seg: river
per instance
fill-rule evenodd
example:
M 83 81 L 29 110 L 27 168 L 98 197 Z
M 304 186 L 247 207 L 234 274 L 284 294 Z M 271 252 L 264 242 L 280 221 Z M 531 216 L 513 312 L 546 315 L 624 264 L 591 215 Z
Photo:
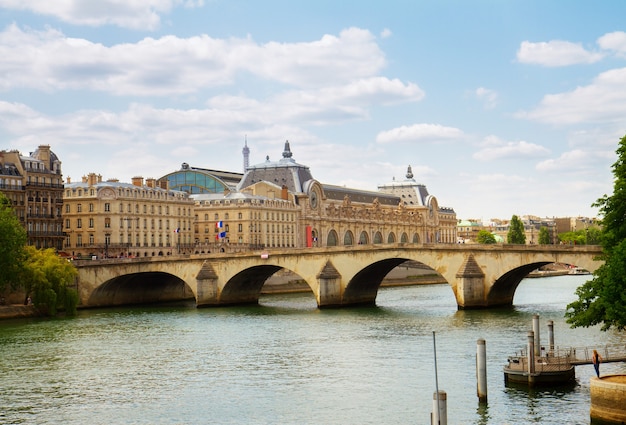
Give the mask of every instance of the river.
M 0 322 L 0 424 L 153 424 L 378 424 L 429 424 L 435 383 L 433 335 L 435 331 L 439 389 L 447 393 L 448 424 L 589 424 L 589 379 L 594 372 L 591 366 L 576 367 L 577 384 L 573 388 L 534 390 L 506 387 L 502 370 L 508 356 L 525 345 L 533 314 L 539 314 L 542 339 L 547 339 L 547 320 L 553 320 L 556 345 L 563 347 L 626 343 L 626 334 L 611 331 L 602 333 L 599 328 L 569 329 L 563 318 L 566 304 L 575 299 L 574 291 L 588 276 L 563 276 L 523 280 L 516 292 L 513 308 L 481 311 L 458 311 L 449 285 L 427 285 L 380 289 L 375 307 L 328 310 L 317 310 L 313 294 L 262 295 L 259 306 L 198 309 L 188 306 L 118 308 L 80 311 L 77 318 L 48 320 L 25 319 Z M 476 393 L 476 341 L 486 339 L 488 386 L 488 405 L 480 406 Z M 625 364 L 604 364 L 602 373 L 626 373 Z

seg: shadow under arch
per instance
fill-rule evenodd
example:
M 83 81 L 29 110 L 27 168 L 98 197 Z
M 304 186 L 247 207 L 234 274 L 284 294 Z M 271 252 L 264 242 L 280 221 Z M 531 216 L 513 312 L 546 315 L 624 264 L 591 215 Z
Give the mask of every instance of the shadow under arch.
M 171 274 L 162 272 L 143 272 L 118 276 L 105 282 L 96 288 L 90 296 L 87 305 L 91 307 L 120 306 L 124 305 L 153 304 L 191 300 L 196 299 L 190 287 L 180 278 Z
M 391 258 L 376 262 L 367 266 L 354 275 L 346 287 L 343 296 L 343 303 L 350 305 L 375 305 L 376 297 L 380 286 L 383 280 L 389 273 L 393 269 L 399 265 L 410 260 L 403 258 Z
M 219 304 L 222 306 L 227 305 L 258 304 L 262 289 L 268 279 L 281 270 L 287 270 L 280 266 L 274 265 L 259 265 L 241 271 L 228 280 L 221 291 Z
M 548 264 L 552 264 L 552 262 L 537 262 L 524 265 L 511 270 L 499 277 L 491 287 L 487 297 L 488 305 L 493 306 L 512 306 L 515 292 L 520 283 L 530 272 Z

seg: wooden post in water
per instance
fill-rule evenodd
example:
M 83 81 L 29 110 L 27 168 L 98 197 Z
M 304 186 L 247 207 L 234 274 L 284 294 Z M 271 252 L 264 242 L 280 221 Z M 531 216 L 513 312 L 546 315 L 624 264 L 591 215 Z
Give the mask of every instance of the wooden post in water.
M 553 320 L 548 320 L 547 324 L 548 328 L 549 346 L 549 351 L 551 355 L 554 355 L 554 325 Z
M 479 399 L 479 403 L 487 403 L 487 378 L 486 355 L 486 344 L 485 340 L 481 338 L 477 340 L 477 361 L 476 365 L 477 369 L 477 394 Z
M 533 321 L 532 325 L 534 334 L 534 352 L 535 356 L 539 356 L 540 354 L 540 350 L 541 346 L 540 341 L 539 317 L 539 315 L 538 314 L 534 314 L 533 317 Z
M 528 365 L 528 373 L 530 374 L 534 374 L 535 372 L 535 364 L 534 349 L 535 351 L 534 343 L 534 339 L 535 339 L 533 331 L 529 331 L 527 335 L 528 343 L 527 355 Z
M 436 350 L 436 346 L 435 331 L 433 331 L 433 345 L 434 355 L 435 377 L 436 391 L 433 397 L 433 411 L 431 414 L 431 425 L 447 425 L 447 396 L 445 391 L 439 391 L 438 384 L 437 359 Z
M 442 390 L 437 392 L 433 394 L 433 412 L 431 415 L 431 425 L 447 425 L 447 396 L 446 392 Z M 439 406 L 439 408 L 436 407 Z

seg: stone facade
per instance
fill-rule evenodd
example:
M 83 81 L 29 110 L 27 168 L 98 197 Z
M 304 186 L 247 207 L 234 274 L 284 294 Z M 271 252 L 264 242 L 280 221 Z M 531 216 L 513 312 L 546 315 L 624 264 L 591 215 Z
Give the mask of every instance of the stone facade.
M 297 163 L 292 157 L 290 146 L 286 141 L 281 160 L 271 162 L 268 156 L 263 163 L 249 167 L 235 188 L 223 183 L 221 192 L 213 193 L 209 191 L 191 196 L 195 202 L 194 240 L 198 245 L 195 252 L 209 252 L 225 244 L 256 248 L 299 248 L 304 247 L 396 243 L 457 243 L 457 219 L 453 209 L 439 207 L 437 199 L 429 193 L 424 185 L 416 183 L 409 168 L 406 181 L 396 184 L 381 186 L 378 191 L 367 191 L 323 184 L 316 180 L 307 166 Z M 159 180 L 172 182 L 180 178 L 174 172 Z
M 63 179 L 61 169 L 61 162 L 51 150 L 49 145 L 40 145 L 36 151 L 25 157 L 16 150 L 6 151 L 0 151 L 0 191 L 10 200 L 15 213 L 27 232 L 27 243 L 38 248 L 53 248 L 61 250 L 64 238 L 62 228 Z
M 186 192 L 171 190 L 157 186 L 156 180 L 148 179 L 145 185 L 142 177 L 134 177 L 132 184 L 113 180 L 104 182 L 99 174 L 91 173 L 77 183 L 66 183 L 63 195 L 63 230 L 66 236 L 63 250 L 75 257 L 163 256 L 178 253 L 189 253 L 193 251 L 193 202 Z

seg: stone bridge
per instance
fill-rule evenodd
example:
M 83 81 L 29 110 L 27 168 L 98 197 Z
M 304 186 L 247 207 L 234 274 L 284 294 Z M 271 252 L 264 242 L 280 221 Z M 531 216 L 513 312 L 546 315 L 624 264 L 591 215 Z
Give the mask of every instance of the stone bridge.
M 471 309 L 510 305 L 520 281 L 530 272 L 546 264 L 563 263 L 594 271 L 603 263 L 595 258 L 603 252 L 599 246 L 542 245 L 501 245 L 429 244 L 412 245 L 390 244 L 385 245 L 274 250 L 259 252 L 198 254 L 198 255 L 75 261 L 78 272 L 77 285 L 81 306 L 88 307 L 163 302 L 195 298 L 197 307 L 258 303 L 262 287 L 268 278 L 281 269 L 287 269 L 299 275 L 310 287 L 320 308 L 370 304 L 374 304 L 382 280 L 392 269 L 408 260 L 420 262 L 440 273 L 451 286 L 460 309 Z

